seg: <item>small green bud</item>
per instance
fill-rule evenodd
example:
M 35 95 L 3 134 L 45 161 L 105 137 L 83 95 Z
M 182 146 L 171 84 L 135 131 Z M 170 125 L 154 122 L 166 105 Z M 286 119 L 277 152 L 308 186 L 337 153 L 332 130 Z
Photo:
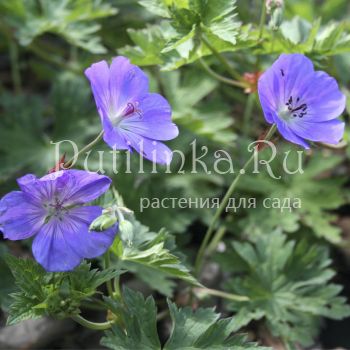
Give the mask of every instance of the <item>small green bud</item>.
M 277 30 L 280 26 L 283 20 L 284 1 L 282 0 L 266 0 L 266 8 L 267 14 L 271 15 L 270 16 L 269 27 L 273 30 Z
M 91 231 L 95 231 L 99 232 L 104 231 L 109 228 L 113 226 L 117 221 L 118 220 L 113 211 L 107 209 L 103 210 L 102 215 L 96 218 L 90 225 L 89 230 Z
M 122 240 L 128 243 L 129 247 L 130 246 L 133 239 L 133 226 L 131 222 L 127 220 L 124 220 L 120 222 L 119 226 L 119 230 L 121 237 Z
M 284 4 L 284 1 L 282 0 L 266 0 L 266 8 L 267 14 L 272 14 L 273 11 L 279 8 L 283 8 Z

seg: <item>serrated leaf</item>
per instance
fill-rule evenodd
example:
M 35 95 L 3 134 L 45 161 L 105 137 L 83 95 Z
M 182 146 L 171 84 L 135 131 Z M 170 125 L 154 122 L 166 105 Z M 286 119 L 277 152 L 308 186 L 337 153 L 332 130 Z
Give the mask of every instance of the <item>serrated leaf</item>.
M 111 299 L 107 299 L 111 309 L 121 320 L 126 329 L 115 324 L 111 331 L 107 331 L 101 341 L 101 344 L 115 350 L 143 349 L 146 350 L 176 350 L 180 349 L 187 350 L 198 350 L 202 349 L 219 350 L 233 350 L 254 349 L 259 350 L 268 349 L 257 346 L 256 344 L 247 342 L 245 337 L 241 335 L 231 335 L 232 331 L 233 323 L 231 318 L 219 320 L 220 315 L 215 313 L 213 309 L 199 309 L 195 311 L 189 308 L 179 309 L 174 303 L 168 302 L 168 306 L 173 324 L 171 334 L 164 347 L 162 347 L 157 333 L 156 320 L 157 309 L 154 300 L 151 296 L 146 299 L 139 293 L 126 288 L 123 290 L 123 298 L 124 302 L 120 303 Z
M 225 289 L 231 293 L 235 293 L 249 297 L 249 301 L 239 302 L 230 302 L 228 307 L 237 312 L 234 319 L 236 331 L 252 321 L 265 319 L 268 327 L 273 335 L 280 337 L 290 343 L 296 342 L 305 345 L 310 344 L 318 329 L 315 325 L 319 323 L 320 317 L 326 317 L 340 319 L 350 315 L 350 307 L 346 303 L 345 298 L 339 296 L 341 287 L 330 282 L 334 275 L 334 271 L 328 267 L 331 262 L 328 256 L 328 251 L 325 247 L 318 245 L 310 245 L 309 241 L 303 240 L 296 242 L 288 239 L 278 231 L 260 236 L 254 243 L 232 243 L 232 249 L 220 255 L 219 261 L 224 264 L 226 270 L 232 270 L 232 277 L 225 282 Z M 238 259 L 239 263 L 232 263 Z M 231 260 L 231 267 L 227 263 Z
M 341 177 L 325 175 L 343 160 L 339 156 L 325 156 L 321 153 L 315 152 L 307 162 L 305 153 L 301 156 L 303 160 L 302 173 L 286 174 L 281 166 L 285 154 L 282 149 L 274 161 L 270 163 L 273 175 L 277 177 L 281 177 L 278 181 L 264 170 L 257 174 L 248 174 L 242 177 L 239 187 L 244 190 L 258 195 L 257 204 L 257 209 L 247 211 L 247 217 L 240 222 L 240 226 L 246 234 L 250 234 L 267 232 L 277 227 L 288 232 L 294 232 L 302 225 L 310 227 L 316 236 L 324 238 L 331 242 L 336 243 L 340 241 L 341 230 L 331 223 L 336 220 L 336 215 L 328 212 L 346 203 L 346 190 L 341 189 L 345 179 Z M 276 209 L 263 207 L 264 198 L 277 198 L 281 201 L 299 199 L 301 207 L 295 208 Z M 298 153 L 293 149 L 288 155 L 287 162 L 288 169 L 295 171 L 298 167 Z
M 99 0 L 40 0 L 37 2 L 29 0 L 30 1 L 15 1 L 0 6 L 1 12 L 6 16 L 4 21 L 14 28 L 20 43 L 25 46 L 30 45 L 34 39 L 46 33 L 53 33 L 63 37 L 71 44 L 89 51 L 93 53 L 102 53 L 107 51 L 101 43 L 101 39 L 95 34 L 101 27 L 93 20 L 117 14 L 117 10 L 108 4 L 104 4 Z
M 79 307 L 81 302 L 94 294 L 98 286 L 111 279 L 121 274 L 124 271 L 113 269 L 107 269 L 103 271 L 99 271 L 96 269 L 90 269 L 91 265 L 87 263 L 83 263 L 72 272 L 62 273 L 48 273 L 37 263 L 33 260 L 16 258 L 12 256 L 8 255 L 6 261 L 15 279 L 15 283 L 19 290 L 11 295 L 11 302 L 9 312 L 9 317 L 7 323 L 11 325 L 26 319 L 33 318 L 37 318 L 48 315 L 58 318 L 62 318 L 71 316 L 80 312 Z
M 112 251 L 118 255 L 118 266 L 133 272 L 145 282 L 165 295 L 171 295 L 175 284 L 169 279 L 174 278 L 181 279 L 193 285 L 199 285 L 199 283 L 190 273 L 187 267 L 181 262 L 180 258 L 175 255 L 166 247 L 168 238 L 166 231 L 162 230 L 157 234 L 150 232 L 146 227 L 142 225 L 134 219 L 129 219 L 133 225 L 133 233 L 132 240 L 122 242 L 123 246 L 122 250 L 117 239 Z
M 162 38 L 158 43 L 165 41 L 161 50 L 157 53 L 154 49 L 155 43 L 146 48 L 144 43 L 138 43 L 134 40 L 138 46 L 134 47 L 124 47 L 121 52 L 129 53 L 134 57 L 135 61 L 147 64 L 151 64 L 149 60 L 140 60 L 141 51 L 146 57 L 151 57 L 153 64 L 160 64 L 164 70 L 174 70 L 185 64 L 191 63 L 204 56 L 213 54 L 211 51 L 202 41 L 203 34 L 210 44 L 217 52 L 234 51 L 243 47 L 248 47 L 255 44 L 255 40 L 246 35 L 250 28 L 249 26 L 242 26 L 236 19 L 236 12 L 235 1 L 231 0 L 208 1 L 204 0 L 178 1 L 152 0 L 150 1 L 141 1 L 141 5 L 145 6 L 150 5 L 150 11 L 156 13 L 164 18 L 170 17 L 169 23 L 172 29 L 166 30 Z

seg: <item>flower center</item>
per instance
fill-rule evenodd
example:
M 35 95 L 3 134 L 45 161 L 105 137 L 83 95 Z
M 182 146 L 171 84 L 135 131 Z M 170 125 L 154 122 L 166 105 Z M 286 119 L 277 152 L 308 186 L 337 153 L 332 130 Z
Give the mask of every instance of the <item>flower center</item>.
M 138 102 L 128 102 L 126 106 L 122 111 L 123 112 L 116 114 L 118 115 L 113 116 L 110 118 L 112 122 L 115 126 L 119 124 L 123 118 L 131 116 L 137 113 L 141 119 L 142 117 L 142 111 L 138 108 L 139 104 Z
M 62 220 L 64 215 L 67 211 L 67 209 L 63 206 L 62 202 L 61 204 L 57 198 L 56 198 L 53 203 L 45 204 L 43 205 L 46 210 L 47 214 L 46 218 L 45 219 L 45 223 L 48 223 L 51 219 L 52 218 L 57 218 L 58 220 Z
M 288 100 L 285 104 L 281 106 L 278 113 L 281 118 L 287 121 L 293 118 L 303 118 L 307 113 L 307 111 L 308 107 L 306 103 L 301 103 L 299 97 L 293 100 L 293 96 L 290 96 Z

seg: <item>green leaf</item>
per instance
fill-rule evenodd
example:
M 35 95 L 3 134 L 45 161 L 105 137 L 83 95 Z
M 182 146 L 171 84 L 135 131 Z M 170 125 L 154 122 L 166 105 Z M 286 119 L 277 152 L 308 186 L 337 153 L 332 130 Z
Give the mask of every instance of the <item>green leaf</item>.
M 193 132 L 194 134 L 202 136 L 216 142 L 226 144 L 232 144 L 235 139 L 235 135 L 230 128 L 233 122 L 229 114 L 229 109 L 225 102 L 219 99 L 213 98 L 207 103 L 202 103 L 199 108 L 199 102 L 212 93 L 218 87 L 218 83 L 212 79 L 201 74 L 197 70 L 193 70 L 182 76 L 177 72 L 163 73 L 161 76 L 164 87 L 165 94 L 173 107 L 173 117 L 175 122 Z
M 174 287 L 174 283 L 168 279 L 176 278 L 181 279 L 193 285 L 200 285 L 190 273 L 188 269 L 175 254 L 168 249 L 170 236 L 163 229 L 156 234 L 151 232 L 137 221 L 132 218 L 128 220 L 133 224 L 133 231 L 132 240 L 122 241 L 119 244 L 117 239 L 113 249 L 114 253 L 118 255 L 118 266 L 133 272 L 145 282 L 163 294 L 167 295 L 171 295 Z M 122 242 L 122 248 L 120 245 Z
M 101 43 L 101 39 L 95 34 L 101 27 L 93 20 L 117 14 L 117 10 L 108 4 L 102 4 L 102 0 L 41 0 L 37 1 L 30 0 L 26 1 L 12 1 L 6 4 L 0 4 L 0 12 L 5 16 L 4 19 L 9 25 L 14 27 L 17 36 L 21 45 L 27 46 L 31 44 L 34 39 L 46 33 L 52 33 L 61 36 L 71 44 L 89 51 L 93 53 L 103 53 L 107 51 Z
M 150 12 L 154 13 L 156 15 L 161 16 L 159 17 L 169 18 L 170 16 L 169 10 L 167 6 L 166 1 L 162 0 L 139 0 L 138 3 L 144 7 Z
M 180 349 L 187 350 L 205 349 L 216 350 L 232 350 L 255 349 L 259 350 L 266 349 L 258 346 L 256 344 L 247 342 L 245 337 L 241 335 L 231 335 L 233 327 L 233 322 L 231 318 L 219 320 L 220 315 L 215 313 L 213 309 L 199 309 L 195 311 L 189 308 L 179 309 L 174 303 L 168 302 L 169 310 L 173 325 L 171 334 L 163 348 L 157 333 L 156 320 L 157 310 L 154 300 L 151 296 L 146 299 L 139 293 L 126 288 L 124 288 L 123 295 L 124 304 L 108 298 L 107 300 L 113 313 L 118 316 L 125 328 L 115 325 L 113 326 L 111 331 L 107 331 L 105 335 L 101 340 L 101 344 L 114 350 L 144 349 L 147 350 L 176 350 Z
M 346 178 L 328 175 L 326 174 L 342 161 L 342 157 L 315 152 L 308 160 L 303 153 L 303 173 L 298 172 L 291 175 L 285 173 L 281 166 L 285 156 L 284 149 L 281 149 L 275 160 L 270 163 L 274 176 L 281 177 L 278 181 L 274 178 L 264 169 L 258 174 L 246 174 L 241 180 L 239 186 L 242 190 L 258 195 L 257 208 L 253 210 L 247 210 L 247 217 L 240 222 L 240 226 L 246 234 L 251 235 L 268 232 L 278 227 L 287 232 L 295 232 L 302 224 L 312 229 L 315 235 L 334 243 L 340 242 L 341 229 L 331 223 L 336 220 L 336 215 L 328 212 L 346 203 L 347 199 L 347 191 L 341 188 Z M 282 202 L 286 199 L 300 199 L 300 208 L 280 209 L 267 208 L 262 205 L 265 198 L 277 198 Z M 298 167 L 298 154 L 294 148 L 289 154 L 286 162 L 289 170 L 294 172 Z
M 350 52 L 350 33 L 346 31 L 346 26 L 343 22 L 337 23 L 329 23 L 325 26 L 321 26 L 321 20 L 318 19 L 311 23 L 297 16 L 288 21 L 284 21 L 280 27 L 280 31 L 276 33 L 267 33 L 261 49 L 256 50 L 259 54 L 277 53 L 294 53 L 296 52 L 311 55 L 319 60 L 324 56 L 332 56 L 347 52 Z M 273 39 L 273 45 L 270 44 Z
M 9 299 L 9 295 L 14 289 L 14 280 L 10 270 L 7 264 L 6 263 L 5 258 L 8 251 L 5 245 L 6 244 L 0 243 L 0 268 L 1 274 L 0 297 L 0 307 L 3 309 L 7 309 Z
M 87 263 L 83 263 L 73 271 L 65 273 L 48 273 L 38 264 L 33 260 L 16 258 L 12 256 L 8 255 L 6 261 L 14 277 L 18 291 L 10 295 L 12 299 L 10 306 L 9 315 L 7 323 L 11 325 L 30 318 L 37 318 L 48 315 L 58 318 L 62 318 L 71 316 L 80 312 L 79 307 L 82 301 L 95 294 L 98 287 L 107 281 L 121 274 L 122 270 L 110 269 L 99 271 L 95 269 L 91 270 L 91 265 Z
M 167 41 L 164 37 L 164 34 L 162 30 L 162 27 L 158 25 L 153 26 L 148 26 L 145 28 L 140 30 L 128 29 L 127 31 L 131 39 L 136 45 L 135 47 L 127 46 L 119 50 L 121 54 L 127 56 L 134 64 L 142 66 L 154 65 L 163 64 L 163 59 L 160 53 L 165 46 Z
M 162 22 L 162 31 L 158 34 L 162 34 L 162 39 L 157 35 L 157 40 L 148 33 L 148 37 L 152 40 L 152 44 L 148 45 L 132 38 L 138 46 L 131 48 L 129 46 L 122 49 L 122 52 L 129 53 L 134 56 L 135 62 L 140 62 L 143 64 L 161 64 L 164 70 L 174 70 L 185 64 L 191 63 L 204 56 L 213 54 L 206 45 L 202 43 L 203 34 L 211 45 L 219 52 L 230 51 L 234 51 L 243 47 L 249 47 L 255 44 L 255 37 L 253 41 L 248 34 L 250 26 L 243 26 L 237 21 L 235 1 L 231 0 L 221 0 L 217 1 L 199 0 L 181 1 L 151 0 L 149 1 L 140 1 L 140 4 L 144 6 L 154 13 L 164 18 L 171 18 L 168 22 L 167 28 L 164 32 L 164 22 Z M 158 52 L 155 49 L 156 45 L 163 46 Z M 144 60 L 139 58 L 142 54 L 149 58 Z M 141 37 L 142 34 L 145 39 L 146 32 L 140 32 Z M 157 31 L 153 26 L 152 31 Z
M 328 256 L 328 250 L 320 245 L 311 245 L 306 239 L 299 242 L 287 240 L 285 236 L 277 231 L 272 233 L 259 236 L 255 243 L 232 243 L 232 249 L 220 255 L 219 260 L 226 272 L 231 272 L 231 276 L 225 283 L 225 289 L 231 293 L 249 296 L 249 301 L 229 302 L 230 309 L 236 312 L 234 329 L 237 330 L 246 325 L 253 320 L 264 320 L 271 333 L 291 343 L 297 342 L 303 345 L 311 345 L 317 333 L 320 317 L 327 317 L 335 319 L 341 319 L 350 315 L 350 306 L 345 304 L 346 300 L 338 294 L 343 288 L 330 282 L 335 273 L 329 266 L 331 262 Z
M 157 332 L 156 319 L 157 311 L 154 299 L 150 296 L 146 300 L 141 293 L 135 292 L 127 288 L 123 288 L 123 299 L 124 303 L 120 305 L 117 301 L 110 299 L 106 299 L 111 311 L 120 319 L 125 327 L 124 329 L 116 325 L 112 326 L 112 331 L 107 331 L 106 336 L 101 339 L 101 344 L 109 348 L 116 350 L 143 349 L 148 350 L 161 349 L 160 341 Z
M 6 179 L 23 171 L 39 173 L 45 173 L 56 164 L 55 146 L 51 142 L 58 142 L 64 140 L 73 140 L 79 146 L 96 133 L 99 127 L 99 121 L 96 117 L 90 96 L 90 90 L 86 81 L 83 77 L 77 77 L 71 73 L 66 72 L 58 75 L 54 81 L 48 97 L 43 97 L 33 94 L 24 94 L 14 95 L 5 90 L 0 97 L 0 161 L 2 165 L 0 171 L 0 179 Z M 71 143 L 67 141 L 59 145 L 60 157 L 66 152 L 67 156 L 72 155 L 73 151 Z M 12 142 L 15 140 L 21 140 L 21 142 Z
M 237 38 L 241 24 L 237 19 L 236 6 L 236 0 L 220 0 L 214 1 L 202 0 L 198 0 L 201 4 L 202 16 L 202 22 L 206 29 L 223 41 L 229 42 L 234 46 L 237 42 Z

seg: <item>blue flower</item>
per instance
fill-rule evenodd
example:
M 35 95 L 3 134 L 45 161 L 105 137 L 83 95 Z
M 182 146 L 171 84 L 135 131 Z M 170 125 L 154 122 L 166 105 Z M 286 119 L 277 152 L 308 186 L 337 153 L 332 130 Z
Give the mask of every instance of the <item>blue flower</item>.
M 345 124 L 337 119 L 344 110 L 346 101 L 345 96 L 341 92 L 335 79 L 331 77 L 326 73 L 321 71 L 315 71 L 311 60 L 301 54 L 282 54 L 272 66 L 260 78 L 258 84 L 258 92 L 266 121 L 271 124 L 275 123 L 279 131 L 285 139 L 308 149 L 309 145 L 306 140 L 336 144 L 340 141 L 343 135 Z
M 12 240 L 20 240 L 35 236 L 32 247 L 34 257 L 46 270 L 51 272 L 68 271 L 74 269 L 85 258 L 92 258 L 102 255 L 112 243 L 117 232 L 117 225 L 103 232 L 89 232 L 89 226 L 94 219 L 101 215 L 103 209 L 98 206 L 84 206 L 84 204 L 97 198 L 109 188 L 111 181 L 108 177 L 80 170 L 65 170 L 49 174 L 39 179 L 30 174 L 17 180 L 21 191 L 13 191 L 3 197 L 0 202 L 0 229 L 3 233 L 5 238 Z
M 146 74 L 139 68 L 131 64 L 127 58 L 120 56 L 113 59 L 110 68 L 105 60 L 93 64 L 84 72 L 90 82 L 93 93 L 104 131 L 104 140 L 112 149 L 130 150 L 134 149 L 151 161 L 163 164 L 171 163 L 172 154 L 171 150 L 161 142 L 175 138 L 178 134 L 178 128 L 171 120 L 171 108 L 166 99 L 155 93 L 149 93 L 149 83 Z

